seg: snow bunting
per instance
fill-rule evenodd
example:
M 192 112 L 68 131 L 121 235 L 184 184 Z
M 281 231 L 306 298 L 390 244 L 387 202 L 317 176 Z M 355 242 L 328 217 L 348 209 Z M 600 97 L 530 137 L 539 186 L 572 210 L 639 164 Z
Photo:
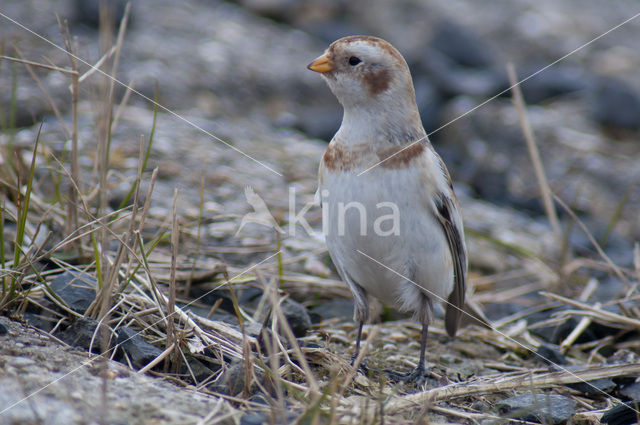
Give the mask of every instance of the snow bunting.
M 308 65 L 309 69 L 321 74 L 345 110 L 341 126 L 326 149 L 319 168 L 319 188 L 327 246 L 337 270 L 352 292 L 354 299 L 354 320 L 359 323 L 354 359 L 358 356 L 363 324 L 369 317 L 368 294 L 372 295 L 402 311 L 413 311 L 422 324 L 421 350 L 417 369 L 401 378 L 425 382 L 425 355 L 428 327 L 432 321 L 434 301 L 444 301 L 446 305 L 445 326 L 449 335 L 454 336 L 459 325 L 464 302 L 467 259 L 461 216 L 449 174 L 443 162 L 431 145 L 421 123 L 409 68 L 401 54 L 388 42 L 372 36 L 351 36 L 335 40 L 323 54 Z

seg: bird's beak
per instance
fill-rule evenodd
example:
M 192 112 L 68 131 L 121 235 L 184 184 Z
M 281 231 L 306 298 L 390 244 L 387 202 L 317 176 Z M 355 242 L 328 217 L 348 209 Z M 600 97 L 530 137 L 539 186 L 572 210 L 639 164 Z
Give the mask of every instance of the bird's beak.
M 333 62 L 329 56 L 326 53 L 321 56 L 317 58 L 306 67 L 313 71 L 320 73 L 324 73 L 334 70 Z

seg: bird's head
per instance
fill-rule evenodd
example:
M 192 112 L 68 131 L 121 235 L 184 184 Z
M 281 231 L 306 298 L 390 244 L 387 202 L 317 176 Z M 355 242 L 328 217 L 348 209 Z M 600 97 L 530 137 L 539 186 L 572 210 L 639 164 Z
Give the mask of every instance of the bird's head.
M 406 62 L 400 53 L 389 43 L 379 38 L 368 36 L 350 36 L 334 41 L 323 54 L 308 65 L 308 69 L 320 73 L 326 80 L 331 90 L 346 110 L 352 108 L 383 109 L 379 112 L 384 112 L 384 109 L 402 107 L 405 102 L 409 108 L 415 108 L 415 95 L 410 73 Z

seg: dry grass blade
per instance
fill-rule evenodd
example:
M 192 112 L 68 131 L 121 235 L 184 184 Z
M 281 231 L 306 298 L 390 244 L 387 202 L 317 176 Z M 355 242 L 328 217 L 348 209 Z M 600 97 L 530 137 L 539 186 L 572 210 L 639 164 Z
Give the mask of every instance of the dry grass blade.
M 172 213 L 171 253 L 171 266 L 169 288 L 169 293 L 167 305 L 167 314 L 169 318 L 167 329 L 167 339 L 166 343 L 167 347 L 172 347 L 176 345 L 178 340 L 173 317 L 174 316 L 176 299 L 176 274 L 179 238 L 179 234 L 177 210 L 178 194 L 178 189 L 174 189 Z M 169 364 L 172 360 L 170 356 L 169 362 L 165 362 L 165 370 L 168 369 Z
M 558 242 L 562 247 L 563 237 L 553 202 L 552 194 L 544 169 L 531 127 L 526 114 L 524 100 L 518 82 L 514 66 L 510 63 L 507 67 L 513 96 L 513 101 L 516 108 L 525 138 L 530 157 L 533 164 L 536 177 L 543 201 L 544 208 Z
M 457 398 L 483 394 L 501 393 L 524 388 L 532 388 L 537 389 L 582 382 L 587 382 L 602 378 L 638 376 L 640 372 L 640 364 L 623 364 L 621 365 L 612 365 L 596 366 L 592 365 L 570 371 L 546 372 L 537 373 L 529 372 L 480 378 L 474 381 L 452 384 L 418 393 L 396 398 L 390 402 L 386 412 L 390 414 L 398 413 L 406 409 L 427 403 L 432 403 L 450 400 Z
M 612 324 L 631 326 L 637 329 L 640 329 L 640 320 L 635 319 L 611 312 L 574 300 L 555 294 L 547 292 L 541 292 L 540 294 L 544 296 L 567 304 L 583 310 L 599 320 L 606 321 Z

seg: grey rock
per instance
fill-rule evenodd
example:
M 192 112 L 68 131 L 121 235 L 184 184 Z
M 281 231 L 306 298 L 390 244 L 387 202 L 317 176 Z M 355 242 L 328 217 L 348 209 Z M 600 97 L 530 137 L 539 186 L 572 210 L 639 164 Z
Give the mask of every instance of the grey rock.
M 118 334 L 117 343 L 122 350 L 128 355 L 131 360 L 133 365 L 140 368 L 144 366 L 159 356 L 162 352 L 162 350 L 147 342 L 141 336 L 138 331 L 128 327 L 124 327 L 119 329 L 118 330 Z
M 284 418 L 280 415 L 276 415 L 273 417 L 262 412 L 250 413 L 243 415 L 240 420 L 240 425 L 263 425 L 270 424 L 283 425 L 293 423 L 298 415 L 294 412 L 288 411 L 283 414 Z
M 288 323 L 296 337 L 303 337 L 311 327 L 311 319 L 307 310 L 303 305 L 289 298 L 281 304 L 282 311 Z
M 263 413 L 249 413 L 242 416 L 240 421 L 240 425 L 260 425 L 269 423 L 269 418 Z
M 542 343 L 538 348 L 536 352 L 536 360 L 545 364 L 554 366 L 559 365 L 566 365 L 567 361 L 566 357 L 559 351 L 558 347 L 551 344 Z
M 188 357 L 189 367 L 183 366 L 183 374 L 189 374 L 193 373 L 197 384 L 211 377 L 216 372 L 213 370 L 198 359 L 192 357 Z M 212 365 L 210 362 L 208 365 Z
M 94 300 L 96 295 L 97 281 L 92 277 L 86 274 L 68 270 L 57 276 L 49 285 L 50 289 L 64 301 L 71 309 L 83 315 Z
M 590 79 L 585 72 L 575 68 L 552 67 L 532 77 L 520 85 L 526 104 L 537 104 L 549 99 L 575 92 L 586 90 L 591 87 Z M 533 74 L 545 66 L 541 65 L 532 66 L 519 73 L 521 79 Z
M 640 401 L 640 382 L 635 382 L 633 383 L 625 386 L 620 389 L 620 394 L 632 400 Z
M 197 423 L 213 409 L 221 408 L 220 414 L 224 416 L 235 411 L 231 405 L 215 397 L 192 391 L 152 377 L 133 373 L 126 367 L 116 362 L 108 361 L 104 364 L 112 373 L 113 378 L 108 378 L 106 406 L 101 397 L 91 396 L 101 393 L 104 382 L 95 356 L 91 356 L 87 353 L 62 347 L 59 343 L 43 334 L 0 316 L 0 322 L 10 330 L 10 336 L 0 336 L 0 358 L 5 363 L 0 378 L 0 425 L 84 425 L 98 423 L 102 417 L 107 424 L 139 424 L 152 422 L 159 425 L 182 423 Z M 221 423 L 232 424 L 238 423 L 231 418 Z
M 333 318 L 338 318 L 346 320 L 351 320 L 353 316 L 353 301 L 342 298 L 338 298 L 330 300 L 324 301 L 310 308 L 311 315 L 314 317 L 314 323 Z
M 640 128 L 640 94 L 624 82 L 620 80 L 612 78 L 601 78 L 597 83 L 595 94 L 593 117 L 597 122 L 606 127 L 610 127 L 627 130 L 635 130 Z
M 443 20 L 436 24 L 433 37 L 430 43 L 433 48 L 441 52 L 459 65 L 464 67 L 481 68 L 491 66 L 494 60 L 491 51 L 491 46 L 484 42 L 482 38 L 469 29 L 459 25 L 452 21 L 448 20 Z
M 616 387 L 616 383 L 612 379 L 608 378 L 603 378 L 585 382 L 581 382 L 568 385 L 571 388 L 575 390 L 580 392 L 585 395 L 600 396 L 607 394 L 613 391 Z
M 125 8 L 127 2 L 124 0 L 74 0 L 75 16 L 75 20 L 78 22 L 93 28 L 98 29 L 100 24 L 100 8 L 105 7 L 112 26 L 117 27 L 122 19 L 124 14 Z
M 524 394 L 506 399 L 497 403 L 497 407 L 502 415 L 514 419 L 550 424 L 558 424 L 563 423 L 570 419 L 575 412 L 576 403 L 569 398 L 561 395 L 553 394 Z
M 637 424 L 638 418 L 637 410 L 639 407 L 639 403 L 631 401 L 629 402 L 621 403 L 611 408 L 604 413 L 601 419 L 601 423 L 613 425 L 618 425 Z
M 239 394 L 244 390 L 246 375 L 246 366 L 244 362 L 240 361 L 234 361 L 218 378 L 215 382 L 207 386 L 212 391 L 223 394 L 234 396 Z M 252 379 L 249 382 L 249 386 L 248 390 L 250 395 L 254 394 L 260 390 Z M 264 373 L 254 368 L 254 374 L 256 378 L 262 381 L 264 380 Z
M 60 333 L 59 338 L 70 345 L 82 348 L 86 350 L 91 349 L 92 352 L 97 353 L 101 353 L 101 344 L 102 332 L 108 332 L 105 327 L 101 333 L 96 335 L 96 329 L 98 325 L 98 322 L 90 318 L 84 317 L 75 321 L 62 332 Z M 108 339 L 108 346 L 110 347 L 111 336 L 109 334 Z

